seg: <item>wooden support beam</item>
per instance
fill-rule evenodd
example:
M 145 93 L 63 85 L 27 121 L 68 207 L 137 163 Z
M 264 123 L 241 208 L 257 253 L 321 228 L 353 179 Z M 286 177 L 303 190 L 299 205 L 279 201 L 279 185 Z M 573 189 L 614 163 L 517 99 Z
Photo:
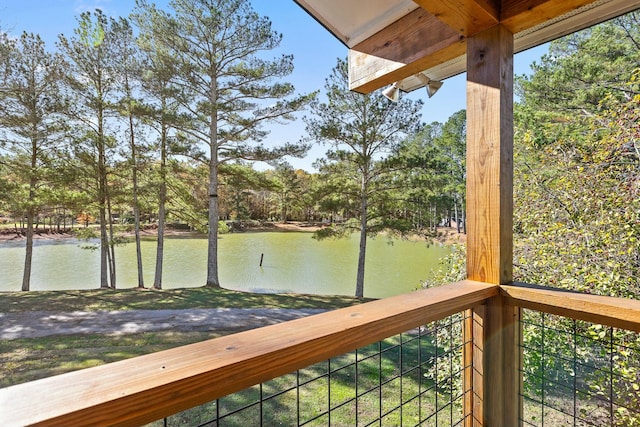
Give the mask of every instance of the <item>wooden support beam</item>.
M 514 34 L 518 34 L 518 51 L 532 47 L 625 13 L 640 6 L 640 0 L 611 0 L 605 3 L 594 0 L 471 0 L 414 0 L 421 6 L 390 25 L 386 26 L 369 38 L 351 47 L 349 54 L 350 89 L 362 93 L 368 93 L 465 55 L 466 49 L 466 38 L 500 24 Z M 448 75 L 465 71 L 463 66 Z M 313 15 L 314 11 L 309 5 L 308 9 Z
M 498 284 L 508 284 L 512 278 L 513 170 L 513 35 L 501 25 L 468 39 L 467 65 L 467 275 L 469 279 Z
M 468 370 L 464 371 L 464 385 L 471 384 L 471 389 L 465 391 L 465 411 L 472 410 L 465 413 L 465 427 L 508 427 L 521 425 L 521 401 L 519 397 L 521 384 L 521 366 L 522 362 L 520 344 L 521 337 L 520 316 L 520 308 L 509 304 L 503 297 L 498 296 L 488 300 L 486 304 L 472 310 L 472 316 L 466 320 L 465 330 L 472 329 L 472 352 L 469 357 L 465 352 L 463 359 L 472 361 L 471 378 L 467 380 Z
M 499 23 L 499 14 L 500 10 L 499 1 L 495 0 L 414 0 L 416 3 L 455 30 L 465 36 L 469 36 L 489 28 Z
M 473 309 L 466 310 L 464 315 L 463 330 L 463 398 L 464 427 L 471 427 L 480 426 L 483 419 L 482 410 L 483 393 L 482 382 L 483 375 L 482 370 L 482 340 L 473 337 L 481 337 L 483 328 L 482 320 L 483 316 L 478 313 L 484 313 L 485 306 L 481 305 Z
M 503 2 L 500 19 L 501 23 L 514 34 L 539 25 L 557 17 L 573 11 L 588 4 L 594 3 L 595 0 L 564 0 L 560 1 L 554 0 L 503 0 Z
M 467 277 L 495 284 L 506 284 L 512 280 L 513 144 L 513 34 L 503 26 L 498 25 L 468 38 L 467 65 Z M 519 325 L 520 310 L 512 305 L 508 305 L 503 297 L 490 298 L 484 307 L 474 309 L 464 329 L 472 331 L 472 355 L 465 354 L 463 359 L 473 361 L 472 379 L 465 378 L 465 384 L 471 382 L 471 392 L 465 394 L 474 400 L 465 404 L 466 409 L 473 408 L 473 412 L 464 414 L 466 426 L 519 426 L 520 411 L 519 388 L 520 384 Z
M 349 73 L 350 89 L 362 93 L 368 93 L 460 56 L 464 54 L 466 48 L 465 37 L 425 10 L 419 8 L 349 50 Z
M 629 330 L 640 333 L 640 301 L 635 300 L 588 294 L 528 284 L 518 283 L 519 284 L 501 286 L 501 294 L 511 304 L 526 308 L 590 322 Z

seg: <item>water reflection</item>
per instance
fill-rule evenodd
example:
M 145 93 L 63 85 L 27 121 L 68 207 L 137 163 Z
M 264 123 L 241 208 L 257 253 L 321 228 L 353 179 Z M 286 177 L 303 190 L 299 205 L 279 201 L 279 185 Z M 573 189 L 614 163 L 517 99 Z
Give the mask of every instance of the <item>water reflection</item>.
M 257 233 L 236 233 L 222 236 L 219 243 L 220 280 L 225 288 L 258 292 L 287 292 L 352 295 L 355 291 L 355 281 L 358 245 L 357 238 L 317 241 L 308 233 L 261 232 Z M 378 298 L 409 291 L 417 287 L 449 250 L 445 247 L 418 242 L 395 240 L 391 246 L 387 238 L 379 237 L 368 242 L 365 282 L 365 296 Z M 99 252 L 80 248 L 88 243 L 72 239 L 64 240 L 36 240 L 32 278 L 32 290 L 55 289 L 86 289 L 97 288 L 99 281 Z M 207 242 L 205 238 L 168 238 L 165 244 L 165 253 L 163 287 L 170 288 L 201 286 L 205 282 L 206 274 Z M 0 291 L 16 291 L 20 288 L 24 258 L 24 242 L 0 242 Z M 118 287 L 134 287 L 137 283 L 135 244 L 116 247 Z M 146 285 L 152 284 L 155 263 L 155 241 L 142 241 Z

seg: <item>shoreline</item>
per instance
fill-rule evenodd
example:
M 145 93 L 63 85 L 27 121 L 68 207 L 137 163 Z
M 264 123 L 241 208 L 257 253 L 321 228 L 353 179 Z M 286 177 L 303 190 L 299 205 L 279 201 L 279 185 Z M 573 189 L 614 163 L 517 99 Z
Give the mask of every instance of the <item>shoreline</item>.
M 313 233 L 327 226 L 300 222 L 271 222 L 269 223 L 245 223 L 240 226 L 231 226 L 230 234 L 239 233 L 264 232 L 300 232 Z M 458 233 L 455 227 L 443 227 L 437 227 L 435 234 L 431 236 L 416 233 L 403 238 L 410 240 L 423 241 L 431 240 L 443 244 L 462 244 L 466 242 L 466 234 Z M 82 230 L 83 226 L 58 232 L 47 229 L 34 232 L 34 240 L 48 240 L 53 241 L 78 238 L 72 230 Z M 169 228 L 165 230 L 164 236 L 171 238 L 203 238 L 207 235 L 197 231 Z M 24 235 L 12 229 L 0 229 L 0 244 L 7 242 L 19 242 L 27 240 Z M 154 224 L 141 229 L 141 238 L 157 237 L 157 228 Z M 118 232 L 119 237 L 134 238 L 134 231 Z
M 241 227 L 231 228 L 230 233 L 263 232 L 314 232 L 322 228 L 320 225 L 293 222 L 283 223 L 277 223 L 275 222 L 258 225 L 248 224 Z M 74 231 L 85 229 L 81 225 L 73 228 L 58 232 L 47 229 L 34 230 L 34 240 L 60 240 L 78 238 Z M 0 229 L 0 243 L 5 242 L 13 242 L 26 240 L 25 235 L 14 228 L 8 228 L 4 229 Z M 206 237 L 206 234 L 196 231 L 168 227 L 164 233 L 164 237 Z M 141 237 L 157 237 L 157 226 L 153 225 L 147 225 L 140 230 Z M 122 232 L 116 232 L 117 236 L 122 237 L 134 237 L 134 231 L 130 230 Z

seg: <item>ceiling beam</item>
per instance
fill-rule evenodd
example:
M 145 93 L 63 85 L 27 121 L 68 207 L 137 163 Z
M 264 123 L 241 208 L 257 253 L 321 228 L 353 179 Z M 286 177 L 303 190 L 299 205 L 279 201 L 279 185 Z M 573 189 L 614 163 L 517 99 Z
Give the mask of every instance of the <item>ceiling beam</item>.
M 467 37 L 489 28 L 499 23 L 500 15 L 500 0 L 413 0 L 419 5 L 443 22 L 463 35 Z
M 491 25 L 496 15 L 496 8 L 491 5 L 500 0 L 414 0 L 420 7 L 352 48 L 349 52 L 350 89 L 363 93 L 368 93 L 395 82 L 400 82 L 424 71 L 428 71 L 448 63 L 455 63 L 455 67 L 437 78 L 442 79 L 465 71 L 466 61 L 458 61 L 465 56 L 467 44 L 466 34 L 473 35 L 479 30 L 484 31 L 483 26 Z M 515 47 L 516 52 L 538 45 L 639 8 L 640 0 L 611 0 L 603 2 L 598 0 L 501 0 L 499 23 L 516 36 Z M 479 10 L 478 15 L 467 24 L 463 24 L 471 10 Z
M 363 93 L 368 93 L 381 87 L 411 76 L 419 72 L 457 57 L 464 54 L 466 50 L 466 41 L 465 37 L 424 9 L 419 8 L 412 12 L 352 48 L 349 52 L 349 69 L 350 89 Z
M 560 1 L 554 0 L 503 0 L 500 19 L 502 24 L 514 34 L 536 26 L 555 18 L 573 11 L 589 4 L 594 3 L 595 0 L 564 0 Z

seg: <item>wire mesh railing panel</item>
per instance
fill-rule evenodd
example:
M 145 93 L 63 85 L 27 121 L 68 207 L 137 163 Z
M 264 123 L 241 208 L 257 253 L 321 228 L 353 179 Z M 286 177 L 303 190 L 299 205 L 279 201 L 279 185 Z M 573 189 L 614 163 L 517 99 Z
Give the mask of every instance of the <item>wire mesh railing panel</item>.
M 213 426 L 218 427 L 279 426 L 458 426 L 463 424 L 462 357 L 463 342 L 462 333 L 464 314 L 460 313 L 325 361 L 180 413 L 151 424 L 155 426 Z
M 530 310 L 523 310 L 522 321 L 523 386 L 521 391 L 523 402 L 522 423 L 526 426 L 627 426 L 640 425 L 640 334 L 625 330 Z

